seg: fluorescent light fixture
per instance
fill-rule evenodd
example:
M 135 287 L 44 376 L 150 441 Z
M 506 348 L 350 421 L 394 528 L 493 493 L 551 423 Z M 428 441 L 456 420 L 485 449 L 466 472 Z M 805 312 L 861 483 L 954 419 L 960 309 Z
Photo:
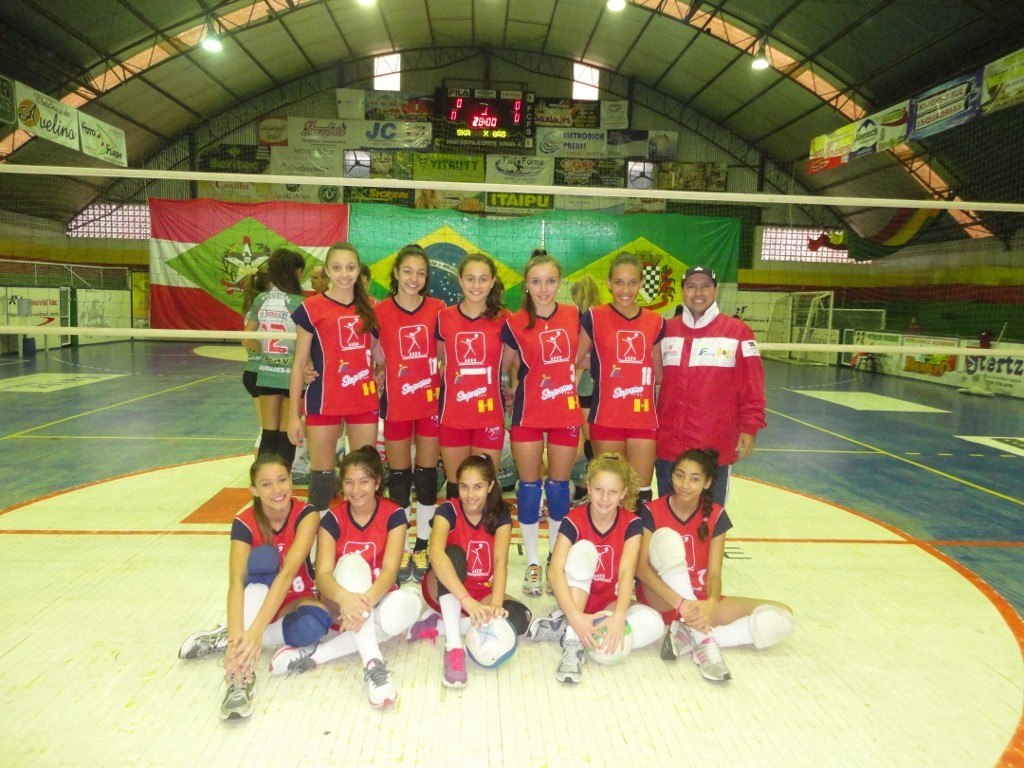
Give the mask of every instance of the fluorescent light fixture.
M 375 4 L 376 0 L 358 0 L 359 4 L 369 7 Z
M 609 11 L 616 12 L 622 11 L 626 6 L 626 0 L 608 0 L 606 6 Z
M 214 18 L 212 16 L 208 18 L 206 26 L 206 32 L 200 46 L 206 51 L 213 53 L 220 53 L 223 49 L 223 44 L 217 35 Z
M 757 70 L 764 70 L 770 68 L 770 63 L 767 57 L 766 51 L 767 41 L 767 36 L 761 38 L 758 44 L 757 49 L 751 64 L 752 69 Z

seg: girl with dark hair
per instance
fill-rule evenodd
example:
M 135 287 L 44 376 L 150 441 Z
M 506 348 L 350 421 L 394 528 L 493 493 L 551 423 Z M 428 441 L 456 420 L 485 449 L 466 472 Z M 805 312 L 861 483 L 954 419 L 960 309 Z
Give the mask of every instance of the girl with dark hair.
M 713 487 L 718 469 L 718 452 L 711 449 L 691 449 L 679 455 L 672 466 L 672 493 L 648 503 L 641 511 L 644 529 L 637 569 L 637 599 L 661 612 L 664 619 L 671 624 L 661 649 L 662 659 L 671 660 L 689 652 L 705 678 L 714 681 L 728 680 L 731 676 L 719 648 L 751 644 L 759 649 L 771 646 L 792 634 L 795 625 L 791 609 L 780 602 L 722 595 L 722 569 L 727 531 L 733 526 L 727 512 L 713 501 Z
M 419 614 L 421 603 L 415 592 L 397 589 L 396 579 L 408 527 L 407 510 L 380 495 L 384 467 L 375 447 L 364 446 L 346 454 L 340 464 L 342 500 L 331 508 L 323 518 L 318 536 L 316 561 L 317 587 L 335 622 L 333 635 L 314 645 L 281 648 L 270 663 L 271 675 L 309 671 L 326 662 L 357 652 L 361 658 L 367 695 L 371 706 L 378 708 L 394 703 L 398 696 L 389 670 L 382 658 L 379 642 L 408 630 Z
M 229 562 L 228 610 L 227 625 L 189 636 L 179 650 L 179 658 L 192 659 L 225 653 L 225 677 L 228 687 L 221 709 L 222 719 L 248 718 L 254 693 L 255 669 L 263 647 L 285 644 L 308 645 L 317 642 L 325 633 L 331 622 L 330 613 L 313 595 L 314 582 L 309 557 L 320 521 L 312 506 L 293 497 L 289 466 L 280 456 L 263 454 L 251 465 L 249 475 L 253 504 L 237 515 L 232 523 Z
M 263 439 L 262 426 L 263 422 L 257 385 L 257 379 L 259 367 L 262 357 L 262 347 L 259 342 L 250 343 L 244 339 L 241 343 L 247 354 L 247 358 L 242 379 L 243 386 L 251 397 L 254 405 L 259 431 L 255 445 L 255 451 L 258 456 L 260 445 Z M 266 271 L 260 270 L 247 278 L 244 282 L 242 312 L 244 329 L 251 318 L 250 311 L 257 297 L 271 288 Z
M 445 307 L 443 302 L 427 295 L 429 280 L 429 262 L 426 252 L 414 243 L 400 249 L 392 267 L 390 297 L 374 305 L 379 327 L 375 334 L 374 359 L 383 365 L 381 408 L 385 449 L 389 468 L 387 484 L 390 498 L 400 506 L 411 510 L 411 491 L 415 486 L 417 496 L 416 541 L 413 552 L 405 551 L 399 573 L 401 581 L 421 580 L 427 569 L 427 544 L 430 532 L 430 522 L 437 500 L 437 466 L 439 454 L 439 407 L 440 379 L 435 332 L 438 314 Z M 413 443 L 415 447 L 415 469 L 413 465 Z
M 493 460 L 487 455 L 472 455 L 461 462 L 457 471 L 458 497 L 449 499 L 438 507 L 433 521 L 430 542 L 431 567 L 422 583 L 422 594 L 430 609 L 409 631 L 410 642 L 444 633 L 445 643 L 442 683 L 448 687 L 462 687 L 468 682 L 462 637 L 471 625 L 482 627 L 494 619 L 507 619 L 518 634 L 524 634 L 530 622 L 530 613 L 523 604 L 506 597 L 508 552 L 511 536 L 511 515 L 503 499 Z
M 606 281 L 613 300 L 609 304 L 592 307 L 583 313 L 579 357 L 583 366 L 589 357 L 589 370 L 594 382 L 589 414 L 589 437 L 595 454 L 611 452 L 622 454 L 635 469 L 640 479 L 639 500 L 643 503 L 652 499 L 651 482 L 655 463 L 658 420 L 655 407 L 655 385 L 661 379 L 661 353 L 659 343 L 663 334 L 664 320 L 659 314 L 638 306 L 637 300 L 642 280 L 642 263 L 633 253 L 618 253 L 611 261 Z
M 277 454 L 286 459 L 290 465 L 294 461 L 295 449 L 288 438 L 289 413 L 289 377 L 296 343 L 288 338 L 271 338 L 261 340 L 247 339 L 243 343 L 246 348 L 260 355 L 256 378 L 256 391 L 259 398 L 262 432 L 258 454 Z M 301 304 L 304 296 L 301 287 L 304 258 L 296 252 L 281 247 L 272 253 L 267 263 L 267 277 L 270 289 L 256 297 L 247 316 L 245 331 L 293 333 L 296 329 L 291 315 Z
M 529 260 L 524 271 L 523 307 L 507 319 L 502 330 L 503 343 L 502 375 L 510 375 L 513 366 L 517 364 L 517 379 L 512 410 L 511 445 L 519 476 L 517 496 L 518 519 L 526 553 L 527 565 L 522 584 L 523 593 L 533 596 L 541 594 L 542 578 L 539 556 L 539 522 L 542 494 L 546 494 L 549 517 L 549 555 L 558 524 L 568 512 L 571 502 L 569 480 L 578 449 L 583 416 L 576 386 L 576 364 L 580 330 L 580 314 L 575 306 L 556 303 L 556 297 L 561 280 L 561 265 L 551 255 L 538 253 Z M 546 446 L 547 480 L 542 486 L 542 472 Z
M 310 458 L 309 500 L 321 514 L 326 511 L 334 494 L 335 484 L 334 466 L 337 441 L 344 427 L 350 449 L 376 444 L 379 402 L 371 358 L 372 334 L 378 326 L 368 295 L 359 278 L 360 262 L 357 250 L 350 243 L 337 243 L 329 249 L 324 266 L 332 285 L 326 292 L 307 298 L 292 316 L 296 324 L 297 340 L 290 381 L 291 407 L 288 436 L 294 445 L 300 444 L 304 436 L 300 407 L 305 406 L 305 432 Z M 314 371 L 311 380 L 303 396 L 304 372 L 310 361 Z
M 471 253 L 464 257 L 458 268 L 463 298 L 457 305 L 447 307 L 438 314 L 435 335 L 440 344 L 439 357 L 443 367 L 440 419 L 440 452 L 447 480 L 448 498 L 458 496 L 457 467 L 472 454 L 488 455 L 497 467 L 501 460 L 505 431 L 500 383 L 501 331 L 507 312 L 502 301 L 502 290 L 494 260 L 482 253 Z

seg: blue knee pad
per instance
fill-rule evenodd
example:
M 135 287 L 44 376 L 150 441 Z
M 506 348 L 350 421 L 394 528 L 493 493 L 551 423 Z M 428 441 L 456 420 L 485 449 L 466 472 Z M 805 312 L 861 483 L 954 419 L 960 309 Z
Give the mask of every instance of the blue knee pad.
M 253 548 L 249 554 L 247 562 L 247 571 L 246 584 L 262 584 L 268 587 L 271 585 L 279 570 L 279 554 L 275 547 L 265 544 Z
M 284 616 L 282 620 L 283 636 L 286 644 L 294 647 L 311 645 L 319 641 L 326 633 L 331 624 L 330 614 L 324 609 L 315 605 L 302 605 L 292 612 Z
M 554 521 L 560 521 L 568 514 L 571 502 L 569 481 L 557 481 L 548 479 L 545 483 L 545 489 L 547 500 L 547 505 L 550 519 Z
M 535 524 L 539 522 L 542 491 L 542 481 L 525 482 L 520 480 L 517 492 L 517 509 L 518 519 L 521 524 Z

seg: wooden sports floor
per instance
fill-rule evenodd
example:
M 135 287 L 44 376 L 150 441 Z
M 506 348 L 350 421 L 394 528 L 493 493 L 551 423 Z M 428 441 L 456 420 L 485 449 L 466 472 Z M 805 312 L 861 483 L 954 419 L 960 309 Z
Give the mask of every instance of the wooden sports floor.
M 224 619 L 229 518 L 246 503 L 247 469 L 257 428 L 252 405 L 242 388 L 235 347 L 124 342 L 40 353 L 33 361 L 0 358 L 0 764 L 6 766 L 605 766 L 1024 766 L 1024 623 L 1024 403 L 1003 398 L 973 398 L 941 386 L 840 369 L 767 364 L 769 421 L 752 458 L 738 464 L 728 509 L 734 522 L 725 569 L 725 592 L 783 600 L 797 613 L 797 632 L 788 642 L 764 651 L 725 649 L 733 680 L 717 685 L 705 682 L 691 661 L 663 662 L 656 646 L 637 651 L 620 667 L 587 666 L 580 686 L 566 686 L 554 680 L 555 645 L 522 643 L 514 659 L 497 671 L 470 667 L 469 687 L 456 692 L 441 687 L 441 647 L 395 639 L 383 647 L 401 696 L 396 706 L 380 713 L 367 706 L 358 660 L 346 659 L 294 677 L 269 677 L 265 651 L 252 718 L 233 724 L 218 719 L 223 688 L 217 661 L 181 662 L 175 654 L 184 636 Z M 514 546 L 511 576 L 515 588 L 524 562 Z M 551 597 L 527 599 L 535 613 L 551 609 Z

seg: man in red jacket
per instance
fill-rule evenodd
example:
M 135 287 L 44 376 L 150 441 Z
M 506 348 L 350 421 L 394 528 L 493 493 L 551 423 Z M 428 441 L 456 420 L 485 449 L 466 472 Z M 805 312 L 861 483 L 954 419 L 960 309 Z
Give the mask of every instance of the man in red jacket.
M 663 374 L 657 408 L 659 420 L 656 468 L 659 495 L 672 491 L 671 476 L 672 461 L 682 452 L 691 448 L 713 448 L 719 452 L 719 472 L 714 488 L 714 502 L 724 505 L 727 491 L 730 465 L 753 453 L 757 432 L 766 426 L 764 374 L 760 354 L 751 329 L 739 319 L 720 314 L 716 301 L 717 281 L 715 273 L 706 266 L 692 266 L 685 272 L 682 283 L 684 306 L 683 314 L 667 320 L 662 341 Z

